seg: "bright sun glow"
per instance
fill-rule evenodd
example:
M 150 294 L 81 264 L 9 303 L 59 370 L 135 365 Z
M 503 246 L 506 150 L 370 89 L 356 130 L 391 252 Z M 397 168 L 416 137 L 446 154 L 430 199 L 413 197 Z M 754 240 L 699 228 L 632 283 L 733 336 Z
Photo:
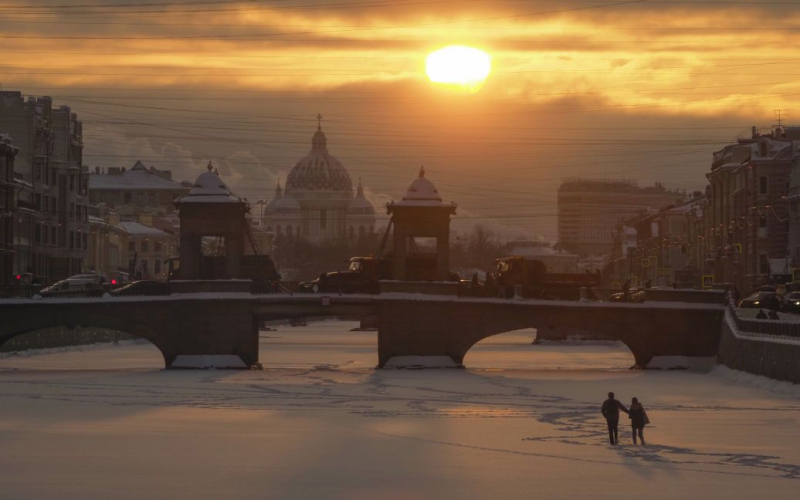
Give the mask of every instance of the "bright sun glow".
M 443 48 L 428 55 L 426 62 L 426 73 L 432 82 L 450 85 L 476 92 L 481 86 L 491 71 L 491 58 L 486 52 L 472 47 L 454 45 Z

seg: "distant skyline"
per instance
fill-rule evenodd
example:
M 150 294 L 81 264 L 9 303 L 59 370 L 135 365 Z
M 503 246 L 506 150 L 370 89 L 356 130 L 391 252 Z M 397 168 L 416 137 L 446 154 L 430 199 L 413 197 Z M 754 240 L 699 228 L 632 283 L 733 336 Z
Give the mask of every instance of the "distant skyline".
M 350 0 L 254 1 L 118 0 L 40 1 L 3 0 L 0 6 L 0 37 L 4 46 L 0 75 L 2 89 L 53 97 L 57 105 L 68 103 L 85 123 L 85 163 L 90 167 L 130 167 L 137 159 L 161 169 L 172 169 L 177 180 L 194 179 L 211 159 L 235 191 L 253 201 L 271 197 L 275 185 L 307 151 L 320 112 L 330 151 L 344 163 L 356 183 L 360 176 L 374 201 L 400 198 L 422 164 L 446 200 L 459 203 L 458 230 L 479 222 L 504 233 L 555 238 L 555 198 L 560 179 L 577 176 L 633 179 L 644 185 L 660 182 L 670 188 L 703 189 L 713 152 L 756 127 L 775 124 L 774 110 L 783 110 L 784 122 L 791 125 L 800 109 L 792 108 L 800 92 L 797 72 L 800 7 L 789 2 L 717 1 L 489 1 Z M 481 48 L 491 55 L 493 70 L 482 89 L 471 96 L 439 89 L 425 78 L 425 58 L 431 51 L 455 43 Z

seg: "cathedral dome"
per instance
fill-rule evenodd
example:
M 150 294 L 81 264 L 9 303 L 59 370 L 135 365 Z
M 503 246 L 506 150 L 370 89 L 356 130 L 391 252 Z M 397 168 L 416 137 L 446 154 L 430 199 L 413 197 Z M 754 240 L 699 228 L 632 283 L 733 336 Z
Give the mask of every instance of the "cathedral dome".
M 359 180 L 356 197 L 351 201 L 348 207 L 348 215 L 358 216 L 359 215 L 364 215 L 375 216 L 375 210 L 371 202 L 366 199 L 363 193 L 363 188 Z
M 279 200 L 272 200 L 275 202 L 272 209 L 272 214 L 278 217 L 302 217 L 302 209 L 300 204 L 294 197 L 289 194 L 284 194 Z
M 326 137 L 319 126 L 312 139 L 312 148 L 309 154 L 297 162 L 289 173 L 286 183 L 286 192 L 299 190 L 316 191 L 330 191 L 347 193 L 352 196 L 352 183 L 349 174 L 341 162 L 328 152 Z

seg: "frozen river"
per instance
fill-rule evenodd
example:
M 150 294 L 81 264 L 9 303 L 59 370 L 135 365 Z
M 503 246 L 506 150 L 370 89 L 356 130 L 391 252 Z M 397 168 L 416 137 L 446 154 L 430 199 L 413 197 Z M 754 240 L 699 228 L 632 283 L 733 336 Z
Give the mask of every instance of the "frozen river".
M 262 371 L 163 371 L 160 353 L 149 344 L 132 343 L 86 347 L 79 350 L 0 358 L 0 499 L 299 498 L 341 499 L 644 498 L 798 498 L 800 475 L 800 389 L 718 368 L 698 371 L 628 371 L 633 357 L 622 344 L 564 345 L 532 345 L 529 332 L 500 335 L 481 343 L 466 356 L 467 370 L 376 370 L 376 332 L 351 332 L 356 323 L 333 321 L 261 332 Z M 626 419 L 621 420 L 621 446 L 610 447 L 599 407 L 610 389 L 626 404 L 636 395 L 644 404 L 654 425 L 646 428 L 647 447 L 632 446 Z

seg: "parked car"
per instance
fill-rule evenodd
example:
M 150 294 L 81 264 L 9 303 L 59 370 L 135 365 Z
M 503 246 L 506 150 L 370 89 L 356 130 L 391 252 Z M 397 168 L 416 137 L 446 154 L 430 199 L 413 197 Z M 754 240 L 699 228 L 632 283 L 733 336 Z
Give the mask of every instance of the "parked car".
M 742 300 L 738 303 L 740 308 L 750 308 L 765 309 L 775 311 L 780 311 L 784 309 L 784 302 L 783 298 L 780 294 L 773 292 L 757 292 Z
M 629 294 L 629 298 L 627 302 L 636 303 L 641 303 L 645 301 L 645 289 L 632 289 Z M 611 302 L 626 302 L 625 292 L 618 292 L 609 296 L 608 301 Z
M 158 296 L 171 295 L 171 287 L 168 283 L 146 280 L 141 280 L 130 283 L 114 290 L 110 292 L 112 296 Z
M 785 306 L 785 311 L 793 313 L 800 313 L 800 292 L 791 292 L 784 296 Z
M 91 297 L 102 296 L 105 291 L 110 287 L 110 280 L 104 275 L 100 273 L 90 273 L 86 274 L 80 274 L 69 277 L 41 290 L 38 295 L 46 298 L 55 297 Z

